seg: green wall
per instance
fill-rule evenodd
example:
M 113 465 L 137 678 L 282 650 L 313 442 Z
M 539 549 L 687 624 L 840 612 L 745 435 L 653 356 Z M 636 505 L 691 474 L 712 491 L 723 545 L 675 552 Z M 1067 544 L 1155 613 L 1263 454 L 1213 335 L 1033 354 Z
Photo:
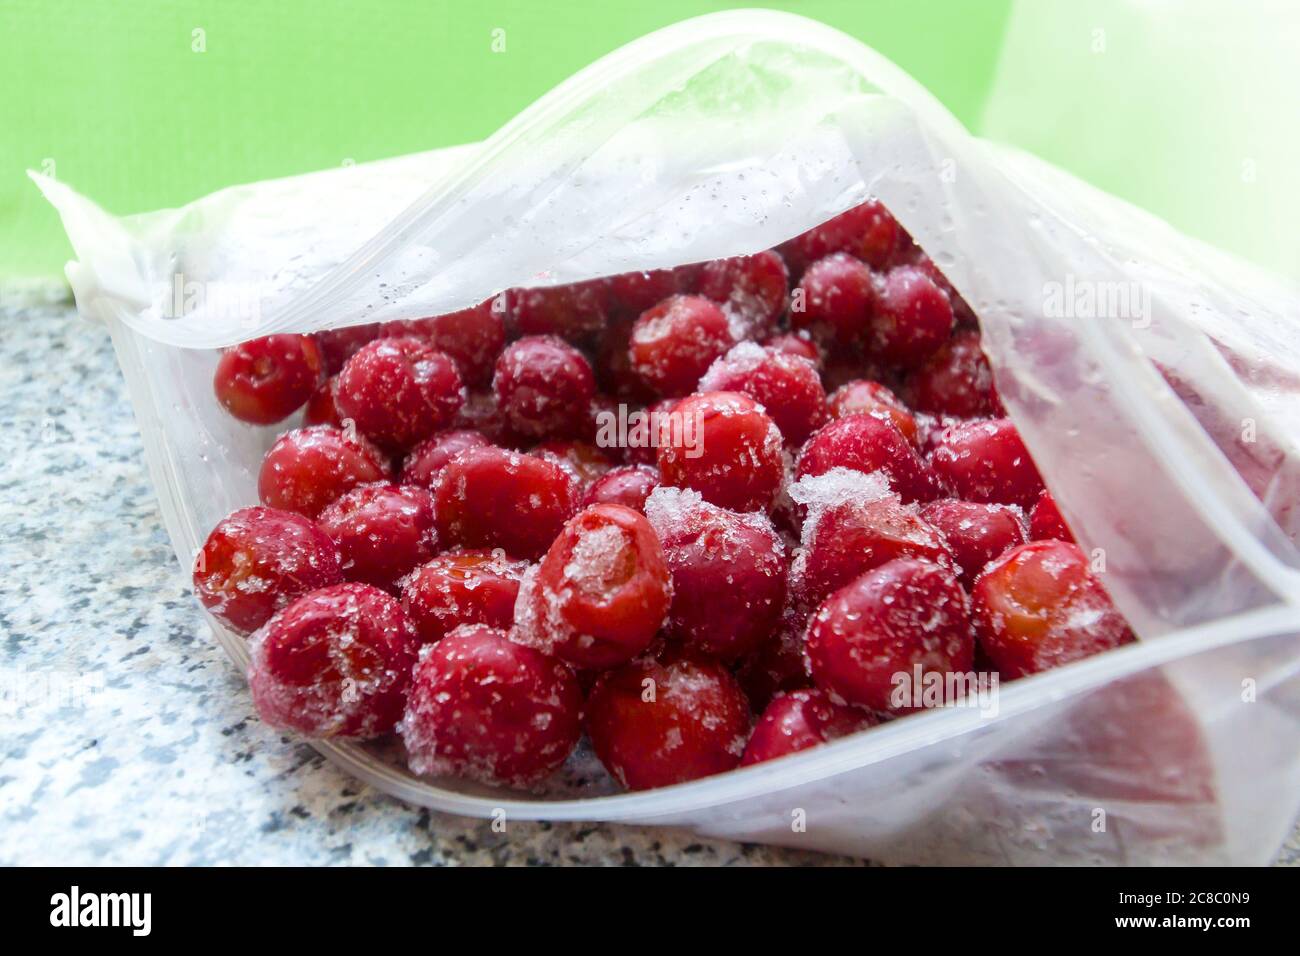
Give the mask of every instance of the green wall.
M 0 0 L 0 278 L 58 275 L 70 253 L 56 217 L 23 173 L 30 167 L 52 173 L 120 215 L 180 204 L 224 186 L 482 139 L 552 86 L 615 47 L 666 24 L 714 10 L 765 4 L 686 0 Z M 908 70 L 974 132 L 1019 145 L 1169 220 L 1181 230 L 1300 279 L 1300 0 L 829 0 L 786 0 L 766 4 L 822 20 L 867 42 Z M 492 52 L 496 30 L 504 30 L 505 52 Z
M 44 168 L 119 215 L 181 204 L 223 186 L 482 139 L 566 76 L 627 41 L 680 19 L 721 9 L 764 5 L 700 0 L 455 0 L 228 0 L 199 3 L 150 0 L 0 0 L 0 277 L 59 274 L 70 253 L 57 219 L 23 172 Z M 789 0 L 771 5 L 820 19 L 872 44 L 923 81 L 964 121 L 974 121 L 992 75 L 1008 0 Z M 505 53 L 491 51 L 495 29 L 505 30 Z

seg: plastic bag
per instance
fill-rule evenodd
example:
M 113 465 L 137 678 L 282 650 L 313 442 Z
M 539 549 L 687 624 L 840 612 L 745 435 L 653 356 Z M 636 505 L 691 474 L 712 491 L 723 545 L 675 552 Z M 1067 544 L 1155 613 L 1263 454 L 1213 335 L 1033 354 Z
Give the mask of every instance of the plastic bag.
M 924 90 L 869 48 L 820 24 L 784 14 L 752 11 L 711 15 L 649 35 L 575 75 L 483 144 L 225 190 L 180 209 L 115 220 L 59 182 L 34 177 L 61 214 L 79 258 L 67 270 L 82 313 L 110 327 L 145 440 L 147 457 L 178 558 L 187 567 L 209 529 L 229 511 L 256 501 L 255 468 L 274 434 L 230 420 L 210 396 L 216 347 L 275 331 L 304 331 L 451 311 L 510 287 L 551 284 L 752 252 L 773 246 L 870 197 L 881 198 L 977 312 L 1003 400 L 1083 547 L 1105 563 L 1105 583 L 1142 642 L 1001 688 L 996 717 L 967 707 L 932 711 L 778 761 L 662 790 L 604 797 L 561 792 L 535 799 L 459 781 L 416 779 L 378 749 L 324 742 L 315 746 L 367 782 L 413 803 L 470 815 L 671 823 L 718 835 L 910 862 L 1264 863 L 1280 844 L 1300 802 L 1300 558 L 1295 550 L 1300 382 L 1300 294 L 1281 281 L 1174 233 L 1169 227 L 1026 156 L 970 137 Z M 243 642 L 217 627 L 222 646 L 245 667 Z

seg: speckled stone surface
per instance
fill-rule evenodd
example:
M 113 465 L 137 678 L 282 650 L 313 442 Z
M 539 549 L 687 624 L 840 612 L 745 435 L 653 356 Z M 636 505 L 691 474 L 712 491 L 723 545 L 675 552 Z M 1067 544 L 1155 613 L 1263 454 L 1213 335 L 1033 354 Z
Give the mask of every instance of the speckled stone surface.
M 166 540 L 144 466 L 140 441 L 106 332 L 79 320 L 68 304 L 11 302 L 0 307 L 0 419 L 5 425 L 0 477 L 0 779 L 0 864 L 364 864 L 854 865 L 861 861 L 706 839 L 678 831 L 604 825 L 510 823 L 503 834 L 487 823 L 411 808 L 349 779 L 309 748 L 284 739 L 257 721 L 243 681 L 210 637 Z M 1299 830 L 1279 854 L 1279 863 L 1300 864 Z

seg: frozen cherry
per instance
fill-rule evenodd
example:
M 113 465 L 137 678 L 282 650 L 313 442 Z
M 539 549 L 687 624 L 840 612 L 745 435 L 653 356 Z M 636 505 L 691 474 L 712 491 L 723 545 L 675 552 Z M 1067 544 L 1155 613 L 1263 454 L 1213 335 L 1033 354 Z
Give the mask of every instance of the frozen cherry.
M 972 667 L 974 644 L 971 634 L 966 595 L 952 572 L 931 562 L 902 557 L 871 570 L 833 594 L 814 613 L 807 632 L 805 648 L 813 681 L 834 699 L 878 711 L 905 712 L 918 707 L 914 696 L 899 693 L 915 686 L 918 673 L 924 682 L 929 674 L 968 673 Z
M 709 299 L 698 296 L 677 295 L 644 312 L 634 323 L 629 343 L 630 366 L 646 384 L 662 395 L 680 395 L 690 392 L 711 363 L 725 353 L 734 342 L 727 318 L 719 307 Z
M 465 624 L 480 624 L 507 630 L 513 622 L 516 600 L 527 562 L 509 559 L 501 552 L 473 551 L 451 551 L 438 556 L 411 573 L 402 584 L 402 603 L 421 642 L 430 643 L 440 640 L 458 626 Z
M 258 491 L 261 502 L 272 507 L 295 512 L 314 519 L 325 506 L 359 485 L 384 480 L 389 476 L 389 467 L 381 453 L 365 440 L 349 434 L 348 430 L 322 425 L 290 431 L 279 437 L 263 459 L 258 480 Z
M 564 468 L 543 459 L 491 446 L 466 450 L 444 467 L 434 489 L 436 524 L 443 547 L 500 548 L 516 558 L 535 559 L 542 555 L 576 509 L 577 493 L 574 480 Z
M 660 477 L 657 468 L 647 465 L 629 465 L 614 468 L 594 480 L 587 488 L 582 501 L 584 507 L 595 504 L 619 504 L 644 513 L 646 499 L 659 484 Z
M 529 453 L 554 462 L 569 471 L 579 490 L 583 491 L 613 467 L 613 462 L 601 449 L 585 442 L 578 441 L 556 440 L 535 446 Z
M 746 766 L 805 750 L 859 731 L 875 724 L 875 718 L 867 712 L 836 703 L 824 692 L 812 688 L 782 694 L 771 701 L 756 723 L 742 758 L 742 765 Z
M 973 617 L 979 646 L 997 668 L 1004 679 L 1013 679 L 1072 662 L 1133 641 L 1133 634 L 1097 578 L 1091 573 L 1086 556 L 1076 545 L 1062 541 L 1031 541 L 1012 549 L 983 570 L 972 589 Z
M 788 332 L 776 335 L 766 340 L 763 344 L 767 348 L 793 356 L 803 358 L 813 363 L 816 368 L 820 369 L 823 363 L 823 357 L 820 349 L 808 333 Z
M 422 339 L 413 337 L 379 339 L 367 344 L 349 360 L 339 375 L 336 390 L 336 402 L 341 413 L 354 421 L 357 431 L 389 451 L 405 451 L 437 431 L 449 425 L 465 400 L 465 390 L 454 361 Z
M 670 442 L 659 448 L 658 463 L 664 485 L 696 489 L 708 502 L 737 511 L 752 511 L 769 508 L 781 486 L 784 474 L 781 434 L 772 419 L 748 396 L 732 392 L 709 392 L 689 396 L 675 406 L 673 413 L 682 424 L 682 436 L 689 435 L 691 440 Z
M 321 384 L 308 401 L 304 409 L 303 425 L 308 426 L 325 424 L 343 428 L 343 417 L 336 406 L 334 390 L 337 378 L 330 378 Z
M 947 296 L 923 271 L 911 266 L 901 266 L 891 270 L 885 277 L 878 293 L 875 312 L 870 324 L 869 343 L 873 353 L 887 364 L 910 367 L 919 366 L 947 341 L 952 331 L 954 319 L 951 304 Z
M 829 397 L 830 414 L 837 419 L 853 414 L 867 414 L 890 422 L 915 446 L 919 441 L 917 421 L 901 400 L 886 386 L 878 382 L 864 379 L 857 379 L 844 384 Z
M 805 272 L 793 296 L 790 319 L 794 329 L 807 331 L 824 344 L 852 345 L 863 339 L 875 307 L 876 294 L 872 272 L 865 264 L 842 252 L 814 262 Z
M 667 298 L 682 291 L 680 277 L 674 270 L 658 270 L 631 272 L 612 276 L 608 280 L 609 307 L 617 315 L 635 317 Z
M 248 341 L 224 350 L 218 362 L 214 378 L 214 388 L 218 401 L 235 418 L 252 424 L 267 425 L 281 421 L 303 405 L 312 395 L 324 377 L 324 361 L 312 337 L 300 335 L 273 335 Z
M 846 469 L 835 469 L 820 476 L 806 477 L 791 488 L 791 496 L 809 509 L 803 525 L 801 547 L 792 570 L 796 594 L 807 606 L 814 607 L 829 595 L 869 570 L 900 557 L 922 558 L 951 569 L 955 563 L 941 532 L 883 486 L 879 478 Z
M 510 290 L 507 294 L 507 309 L 519 334 L 527 336 L 540 335 L 555 335 L 572 342 L 585 342 L 604 328 L 606 321 L 607 287 L 602 280 L 539 288 Z
M 920 515 L 941 532 L 961 571 L 962 584 L 968 586 L 990 561 L 1026 540 L 1021 515 L 1010 506 L 949 499 L 943 499 L 923 505 Z
M 252 507 L 235 511 L 216 525 L 196 557 L 193 573 L 193 589 L 204 607 L 230 629 L 245 636 L 262 626 L 271 616 L 304 593 L 342 581 L 338 551 L 328 536 L 302 515 L 265 507 Z
M 396 599 L 370 585 L 350 583 L 321 588 L 297 599 L 269 621 L 251 640 L 249 678 L 253 701 L 263 719 L 272 726 L 314 738 L 346 737 L 373 738 L 390 732 L 400 718 L 415 659 L 416 642 L 411 626 Z
M 918 410 L 934 414 L 965 418 L 982 417 L 996 413 L 998 406 L 991 369 L 981 347 L 979 332 L 972 330 L 959 330 L 922 365 L 913 371 L 907 383 L 907 394 L 913 406 Z
M 583 354 L 563 340 L 554 336 L 529 336 L 512 343 L 498 356 L 493 381 L 493 389 L 502 412 L 512 429 L 520 435 L 536 438 L 575 435 L 586 421 L 595 391 L 595 379 L 590 365 Z
M 934 481 L 930 472 L 903 435 L 892 423 L 867 414 L 854 414 L 833 420 L 813 435 L 800 453 L 797 474 L 799 478 L 824 474 L 834 468 L 841 467 L 868 473 L 882 469 L 891 487 L 908 503 L 933 499 L 935 495 Z
M 331 375 L 337 375 L 348 359 L 366 344 L 378 337 L 381 333 L 381 325 L 374 323 L 327 330 L 315 333 L 314 338 L 321 353 L 326 371 Z
M 835 253 L 851 253 L 878 269 L 886 266 L 898 250 L 901 238 L 901 230 L 896 220 L 882 204 L 875 200 L 869 200 L 812 229 L 779 247 L 794 273 L 801 273 L 809 263 Z
M 669 573 L 660 543 L 646 517 L 624 506 L 601 504 L 588 507 L 569 521 L 543 558 L 534 577 L 526 581 L 516 609 L 517 639 L 578 667 L 600 669 L 621 665 L 646 650 L 661 627 L 669 605 Z
M 1072 543 L 1076 542 L 1073 534 L 1067 526 L 1053 497 L 1048 490 L 1044 488 L 1033 506 L 1029 519 L 1030 535 L 1031 540 L 1041 540 L 1056 539 Z
M 421 319 L 386 323 L 383 327 L 384 336 L 415 336 L 426 340 L 432 347 L 449 355 L 456 363 L 463 380 L 472 387 L 484 386 L 490 379 L 496 358 L 507 340 L 503 310 L 494 297 L 467 309 Z
M 511 641 L 505 632 L 482 625 L 464 625 L 420 652 L 400 729 L 412 771 L 421 775 L 451 775 L 489 783 L 525 788 L 539 782 L 561 766 L 578 743 L 582 728 L 582 696 L 577 679 L 568 666 Z
M 904 245 L 910 242 L 910 238 L 883 204 L 873 199 L 856 209 L 860 231 L 857 246 L 853 251 L 874 268 L 883 269 L 897 256 Z
M 318 524 L 339 547 L 344 578 L 391 589 L 395 588 L 399 579 L 417 566 L 429 560 L 436 552 L 432 497 L 428 490 L 417 486 L 377 483 L 356 488 L 325 507 L 317 519 Z
M 400 478 L 401 484 L 410 484 L 432 489 L 443 467 L 461 453 L 472 448 L 486 447 L 492 443 L 480 432 L 470 429 L 451 429 L 434 435 L 419 444 L 408 453 L 402 465 Z
M 646 505 L 647 517 L 660 538 L 672 581 L 672 601 L 666 630 L 673 639 L 726 662 L 735 661 L 758 648 L 774 631 L 783 608 L 786 591 L 787 563 L 785 548 L 768 518 L 762 513 L 738 514 L 703 501 L 698 493 L 663 487 L 653 494 Z
M 696 290 L 698 294 L 721 304 L 732 325 L 733 336 L 738 339 L 762 338 L 773 333 L 778 319 L 785 309 L 789 279 L 785 263 L 777 251 L 767 250 L 758 254 L 711 261 L 704 264 L 697 279 Z
M 738 345 L 714 363 L 700 380 L 698 389 L 703 392 L 728 391 L 747 394 L 762 406 L 776 424 L 787 444 L 800 445 L 827 420 L 826 397 L 816 367 L 810 362 L 773 349 L 766 349 L 751 341 Z
M 681 783 L 730 770 L 739 764 L 750 727 L 750 713 L 746 697 L 732 675 L 723 667 L 706 659 L 676 654 L 661 662 L 644 657 L 600 676 L 587 702 L 587 729 L 595 753 L 612 776 L 628 789 L 641 790 Z
M 941 433 L 931 456 L 931 464 L 936 477 L 952 496 L 972 501 L 1011 504 L 1027 510 L 1033 506 L 1043 488 L 1041 477 L 1011 420 L 1003 418 L 966 422 L 951 426 Z

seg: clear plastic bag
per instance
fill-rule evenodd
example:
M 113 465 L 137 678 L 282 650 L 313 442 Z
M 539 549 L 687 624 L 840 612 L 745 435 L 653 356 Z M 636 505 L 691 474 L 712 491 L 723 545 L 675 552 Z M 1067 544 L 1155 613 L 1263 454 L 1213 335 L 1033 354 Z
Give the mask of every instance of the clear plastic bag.
M 995 717 L 967 707 L 932 711 L 778 761 L 662 790 L 611 796 L 562 793 L 533 798 L 452 780 L 418 780 L 382 751 L 332 742 L 316 746 L 358 777 L 412 803 L 475 816 L 672 823 L 719 835 L 911 862 L 1264 863 L 1278 847 L 1300 804 L 1300 557 L 1295 548 L 1300 390 L 1300 292 L 1026 156 L 970 137 L 921 87 L 864 45 L 817 23 L 784 14 L 748 11 L 702 17 L 643 38 L 572 77 L 483 144 L 225 190 L 180 209 L 116 220 L 57 181 L 34 177 L 60 212 L 79 258 L 67 270 L 82 313 L 110 327 L 145 441 L 147 457 L 178 558 L 187 567 L 209 529 L 229 511 L 256 501 L 256 466 L 274 434 L 227 418 L 210 395 L 216 347 L 275 331 L 304 331 L 453 311 L 512 286 L 543 285 L 761 251 L 875 195 L 885 203 L 977 312 L 1003 400 L 1084 548 L 1105 560 L 1105 584 L 1142 641 L 1002 688 Z M 1130 294 L 1128 314 L 1090 318 L 1077 290 Z M 231 658 L 246 666 L 244 642 L 215 627 Z

